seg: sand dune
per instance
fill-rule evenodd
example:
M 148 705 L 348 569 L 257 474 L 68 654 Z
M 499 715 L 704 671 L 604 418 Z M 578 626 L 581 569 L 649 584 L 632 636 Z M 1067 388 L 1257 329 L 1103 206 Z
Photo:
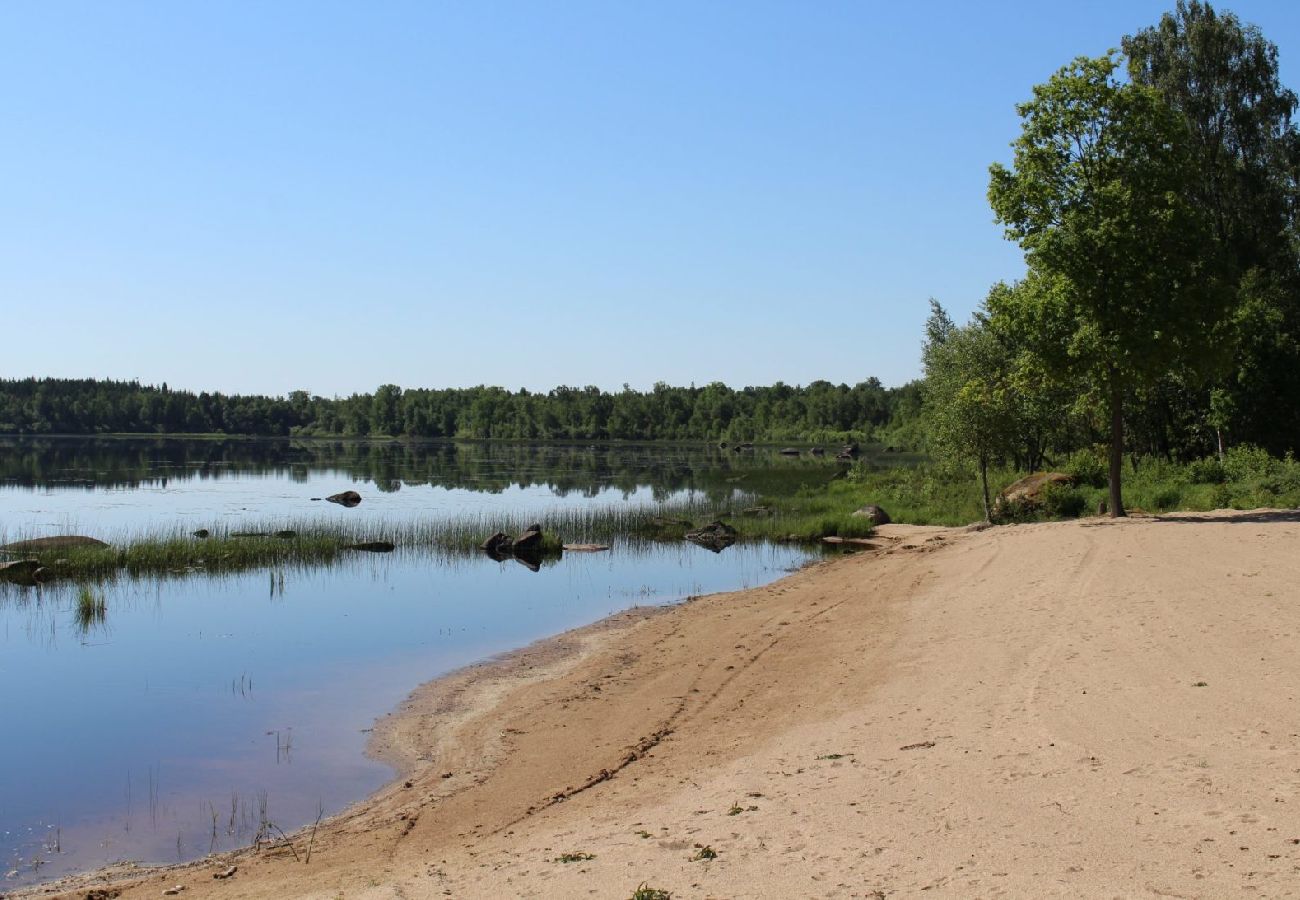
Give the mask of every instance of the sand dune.
M 679 897 L 1300 897 L 1300 514 L 1256 512 L 1043 524 L 978 531 L 886 527 L 879 551 L 824 562 L 764 588 L 703 598 L 663 612 L 631 613 L 424 687 L 377 729 L 375 750 L 408 772 L 392 787 L 319 829 L 306 863 L 307 833 L 285 848 L 148 873 L 112 873 L 65 888 L 74 897 L 108 884 L 123 897 L 157 897 L 170 885 L 185 885 L 184 897 L 422 898 L 627 897 L 643 882 Z M 211 878 L 232 862 L 240 868 L 232 879 Z

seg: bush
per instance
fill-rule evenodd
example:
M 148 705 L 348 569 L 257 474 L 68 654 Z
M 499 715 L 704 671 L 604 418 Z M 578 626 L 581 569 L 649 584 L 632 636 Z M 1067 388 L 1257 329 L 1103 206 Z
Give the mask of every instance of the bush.
M 1181 491 L 1176 487 L 1170 486 L 1162 489 L 1156 492 L 1153 497 L 1153 503 L 1157 510 L 1162 512 L 1179 508 L 1182 502 L 1182 496 Z
M 1193 484 L 1221 484 L 1225 482 L 1227 477 L 1223 464 L 1215 457 L 1207 457 L 1188 463 L 1186 468 L 1188 481 Z
M 1107 463 L 1103 456 L 1094 450 L 1079 450 L 1072 454 L 1064 464 L 1062 471 L 1074 477 L 1077 484 L 1098 488 L 1105 487 L 1108 482 L 1108 468 Z
M 1270 456 L 1266 450 L 1252 445 L 1241 445 L 1228 449 L 1222 466 L 1227 480 L 1236 482 L 1257 481 L 1271 478 L 1278 466 L 1279 461 Z
M 1087 498 L 1081 491 L 1065 485 L 1048 484 L 1041 493 L 1042 510 L 1049 518 L 1077 518 L 1082 514 L 1087 505 Z

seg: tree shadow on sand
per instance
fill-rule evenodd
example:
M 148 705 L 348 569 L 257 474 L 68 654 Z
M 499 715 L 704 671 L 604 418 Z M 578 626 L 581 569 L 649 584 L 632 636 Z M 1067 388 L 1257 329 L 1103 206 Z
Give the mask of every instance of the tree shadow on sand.
M 1234 513 L 1183 513 L 1155 517 L 1154 521 L 1162 523 L 1186 524 L 1224 523 L 1229 524 L 1298 523 L 1300 523 L 1300 510 L 1286 510 L 1268 509 L 1245 511 Z

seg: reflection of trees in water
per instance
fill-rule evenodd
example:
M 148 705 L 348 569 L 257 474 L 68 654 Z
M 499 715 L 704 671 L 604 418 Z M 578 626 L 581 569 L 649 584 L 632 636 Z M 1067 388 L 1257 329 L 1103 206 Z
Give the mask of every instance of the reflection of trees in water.
M 627 495 L 648 487 L 657 501 L 686 489 L 722 499 L 737 491 L 781 493 L 804 484 L 825 482 L 838 468 L 833 461 L 784 457 L 764 448 L 739 453 L 710 446 L 652 445 L 563 445 L 276 440 L 201 440 L 170 438 L 69 438 L 0 438 L 0 484 L 44 488 L 128 488 L 256 474 L 306 482 L 314 472 L 339 472 L 356 482 L 371 482 L 381 493 L 419 485 L 493 493 L 515 487 L 542 486 L 561 497 L 594 497 L 611 488 Z

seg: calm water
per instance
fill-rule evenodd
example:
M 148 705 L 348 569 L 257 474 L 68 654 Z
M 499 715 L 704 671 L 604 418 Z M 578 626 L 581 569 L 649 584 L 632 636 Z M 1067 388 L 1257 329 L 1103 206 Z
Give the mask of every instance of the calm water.
M 401 551 L 318 570 L 267 570 L 236 576 L 119 582 L 105 587 L 106 620 L 86 628 L 78 624 L 71 587 L 0 588 L 0 833 L 0 889 L 122 859 L 176 861 L 250 842 L 263 815 L 287 831 L 342 808 L 383 784 L 393 773 L 363 754 L 369 727 L 421 681 L 637 604 L 672 603 L 687 595 L 761 584 L 806 561 L 806 550 L 749 544 L 715 554 L 691 545 L 615 546 L 610 554 L 570 554 L 539 572 L 473 555 L 449 561 Z M 0 442 L 0 528 L 7 534 L 85 533 L 105 537 L 158 527 L 343 516 L 413 521 L 468 511 L 539 512 L 573 504 L 641 504 L 688 494 L 728 503 L 749 491 L 829 478 L 833 463 L 699 449 L 639 447 L 587 448 L 68 439 Z M 363 494 L 362 506 L 349 510 L 310 499 L 349 488 Z

